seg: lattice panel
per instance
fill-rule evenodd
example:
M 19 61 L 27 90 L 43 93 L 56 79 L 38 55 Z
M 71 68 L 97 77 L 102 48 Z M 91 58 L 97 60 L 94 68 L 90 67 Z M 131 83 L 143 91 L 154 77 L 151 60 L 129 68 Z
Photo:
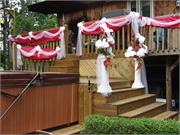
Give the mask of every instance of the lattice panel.
M 110 78 L 118 78 L 124 80 L 133 80 L 134 76 L 134 60 L 131 58 L 116 58 L 111 60 L 111 63 L 108 68 Z M 87 76 L 96 77 L 96 60 L 94 59 L 90 59 L 92 60 L 80 60 L 80 76 Z

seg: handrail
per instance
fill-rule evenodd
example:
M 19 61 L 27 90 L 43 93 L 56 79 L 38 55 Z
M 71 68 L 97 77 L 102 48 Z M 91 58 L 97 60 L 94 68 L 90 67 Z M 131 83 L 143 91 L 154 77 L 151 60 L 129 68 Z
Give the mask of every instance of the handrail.
M 144 26 L 146 27 L 140 27 L 139 32 L 146 38 L 145 43 L 146 46 L 147 44 L 149 52 L 148 55 L 149 56 L 168 55 L 179 55 L 180 51 L 180 29 L 175 29 L 159 28 L 148 26 Z M 121 29 L 114 32 L 114 37 L 115 43 L 112 48 L 114 53 L 116 57 L 124 57 L 124 53 L 129 46 L 133 45 L 131 39 L 133 34 L 132 31 L 131 25 L 126 25 L 128 26 L 123 26 Z M 82 57 L 93 58 L 96 54 L 96 49 L 93 41 L 98 36 L 88 35 L 83 35 L 83 41 L 82 41 L 84 45 L 83 48 L 83 55 Z
M 9 110 L 15 105 L 13 104 L 17 104 L 16 103 L 25 93 L 28 89 L 29 87 L 38 76 L 40 74 L 37 72 L 36 74 L 28 84 L 21 92 L 16 98 L 10 105 L 3 113 L 0 117 L 0 120 L 4 117 Z

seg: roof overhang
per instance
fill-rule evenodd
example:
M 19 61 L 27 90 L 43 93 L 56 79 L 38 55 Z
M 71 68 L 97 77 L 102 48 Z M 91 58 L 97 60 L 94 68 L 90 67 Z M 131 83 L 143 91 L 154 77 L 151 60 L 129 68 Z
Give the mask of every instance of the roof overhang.
M 61 1 L 47 0 L 43 0 L 42 2 L 42 0 L 39 2 L 28 6 L 29 11 L 38 12 L 46 14 L 51 14 L 55 13 L 59 14 L 66 13 L 70 13 L 75 12 L 86 9 L 93 6 L 99 6 L 99 4 L 101 4 L 105 2 L 111 2 L 109 1 L 81 1 L 77 0 L 69 1 Z

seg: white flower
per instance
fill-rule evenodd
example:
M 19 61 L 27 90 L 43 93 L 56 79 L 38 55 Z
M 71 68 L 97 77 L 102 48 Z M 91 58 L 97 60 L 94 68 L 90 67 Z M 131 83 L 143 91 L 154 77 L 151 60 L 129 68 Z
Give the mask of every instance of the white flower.
M 137 53 L 137 56 L 142 57 L 146 56 L 145 55 L 144 49 L 142 48 L 140 48 Z
M 101 48 L 101 43 L 102 45 L 101 41 L 102 42 L 99 38 L 99 40 L 97 40 L 95 44 L 96 48 Z
M 132 51 L 133 49 L 131 45 L 130 47 L 128 47 L 127 51 Z
M 96 48 L 105 48 L 109 47 L 109 43 L 107 42 L 105 38 L 102 39 L 104 40 L 98 39 L 100 40 L 97 40 L 95 44 Z
M 134 57 L 136 54 L 136 52 L 134 51 L 126 51 L 125 53 L 125 57 Z

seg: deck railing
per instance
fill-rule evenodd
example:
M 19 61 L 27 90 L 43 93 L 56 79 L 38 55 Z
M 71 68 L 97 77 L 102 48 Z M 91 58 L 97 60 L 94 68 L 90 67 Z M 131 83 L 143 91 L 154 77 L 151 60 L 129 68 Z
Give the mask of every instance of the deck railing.
M 113 34 L 115 41 L 115 43 L 112 48 L 113 49 L 113 53 L 114 53 L 116 57 L 123 57 L 123 54 L 130 45 L 131 38 L 132 32 L 131 26 L 129 25 L 124 27 L 123 27 L 119 30 L 113 33 L 115 34 Z M 97 49 L 95 48 L 95 44 L 94 40 L 99 38 L 98 37 L 98 36 L 87 35 L 83 35 L 83 57 L 85 57 L 89 56 L 89 58 L 92 57 L 96 56 Z
M 140 28 L 140 33 L 146 38 L 145 43 L 146 46 L 147 44 L 149 51 L 149 56 L 164 55 L 176 55 L 180 54 L 180 29 L 172 29 L 162 28 L 158 28 L 146 26 Z M 131 42 L 131 37 L 133 33 L 130 25 L 122 27 L 122 28 L 114 33 L 115 44 L 113 46 L 113 52 L 116 56 L 117 57 L 124 57 L 124 53 L 129 46 L 132 45 Z M 83 57 L 89 56 L 88 57 L 90 58 L 96 56 L 96 49 L 94 44 L 95 43 L 90 40 L 94 39 L 94 36 L 88 35 L 83 35 Z
M 147 43 L 149 50 L 149 55 L 173 55 L 180 54 L 180 29 L 175 29 L 159 28 L 149 27 L 148 30 L 148 37 L 146 37 L 147 41 L 148 41 Z
M 140 32 L 146 39 L 144 44 L 148 46 L 149 52 L 148 56 L 169 55 L 179 55 L 180 53 L 180 29 L 176 29 L 158 28 L 146 26 L 140 28 Z M 128 25 L 123 27 L 119 30 L 115 32 L 114 33 L 115 44 L 113 46 L 113 52 L 115 55 L 115 57 L 124 57 L 124 54 L 126 50 L 131 44 L 131 38 L 133 33 L 132 30 L 131 25 Z M 23 59 L 23 65 L 20 69 L 20 70 L 33 71 L 46 72 L 50 66 L 53 66 L 55 62 L 56 58 L 48 59 L 50 60 L 41 61 L 31 60 L 24 58 Z M 95 41 L 99 38 L 98 36 L 90 35 L 83 35 L 83 42 L 82 40 L 83 46 L 83 56 L 81 56 L 81 59 L 89 59 L 96 58 L 97 54 L 97 50 L 95 46 Z M 76 57 L 75 52 L 68 52 L 68 47 L 69 49 L 68 43 L 69 39 L 68 38 L 68 28 L 66 25 L 65 35 L 66 57 L 70 56 L 72 58 Z M 56 46 L 60 45 L 60 41 L 56 41 L 54 42 L 50 42 L 46 43 L 40 46 L 43 48 L 47 48 L 55 50 Z M 16 56 L 13 56 L 13 61 L 16 61 Z
M 26 71 L 30 71 L 43 72 L 47 72 L 49 67 L 53 65 L 54 65 L 56 58 L 53 58 L 46 60 L 41 61 L 37 60 L 33 60 L 26 58 L 22 56 L 22 59 L 23 65 L 18 69 L 15 70 Z M 56 47 L 60 45 L 60 40 L 52 42 L 48 42 L 46 43 L 41 45 L 41 48 L 46 48 L 54 50 L 56 49 Z M 16 53 L 14 53 L 13 56 L 13 62 L 16 62 Z M 13 50 L 16 49 L 16 45 L 14 45 Z M 12 64 L 15 66 L 16 66 L 16 64 Z M 15 52 L 17 51 L 12 51 Z

